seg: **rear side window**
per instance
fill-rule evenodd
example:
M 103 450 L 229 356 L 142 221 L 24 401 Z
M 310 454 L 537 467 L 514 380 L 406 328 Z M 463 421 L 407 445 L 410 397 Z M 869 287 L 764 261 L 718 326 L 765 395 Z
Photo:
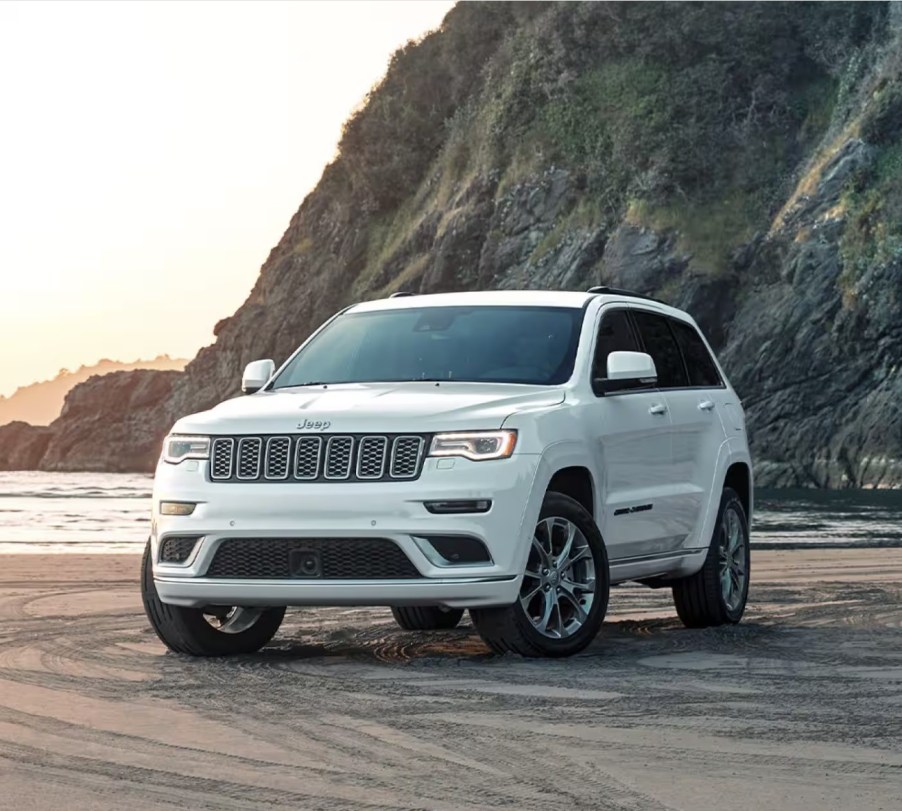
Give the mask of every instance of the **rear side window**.
M 687 323 L 672 319 L 670 323 L 683 355 L 688 371 L 691 386 L 702 387 L 721 387 L 722 383 L 719 373 L 712 357 L 697 330 Z
M 641 351 L 629 320 L 628 311 L 621 309 L 607 311 L 603 313 L 599 329 L 596 346 L 592 372 L 592 379 L 606 378 L 608 354 L 615 351 Z
M 633 315 L 646 351 L 653 359 L 656 367 L 658 388 L 672 388 L 687 387 L 689 383 L 679 347 L 668 324 L 668 320 L 663 316 L 640 310 L 634 310 Z

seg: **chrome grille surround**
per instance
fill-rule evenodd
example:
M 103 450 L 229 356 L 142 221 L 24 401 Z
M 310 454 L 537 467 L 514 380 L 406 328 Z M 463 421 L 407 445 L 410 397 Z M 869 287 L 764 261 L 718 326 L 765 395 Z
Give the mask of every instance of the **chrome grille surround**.
M 252 480 L 258 478 L 260 473 L 263 440 L 259 437 L 243 437 L 238 441 L 237 462 L 237 478 L 241 480 Z
M 414 480 L 420 476 L 431 436 L 410 434 L 295 434 L 291 435 L 240 436 L 213 437 L 208 476 L 211 482 L 310 483 L 364 482 Z
M 210 477 L 214 480 L 228 480 L 232 475 L 232 463 L 235 441 L 231 438 L 215 438 L 212 444 L 210 466 Z
M 386 452 L 388 445 L 388 439 L 383 436 L 366 436 L 360 439 L 358 447 L 356 473 L 357 479 L 368 480 L 374 480 L 382 477 L 385 469 L 386 459 Z
M 298 480 L 314 480 L 319 476 L 323 446 L 323 439 L 318 436 L 302 436 L 297 438 L 296 442 L 294 460 L 294 478 Z
M 418 476 L 425 442 L 424 437 L 413 435 L 403 435 L 395 438 L 392 445 L 390 468 L 390 477 L 395 478 L 414 478 Z
M 290 457 L 291 439 L 287 436 L 276 436 L 267 438 L 264 462 L 264 477 L 269 480 L 283 480 L 288 478 L 290 467 Z
M 352 459 L 354 447 L 354 438 L 350 436 L 330 436 L 326 444 L 325 466 L 324 477 L 331 480 L 344 480 L 350 478 L 352 467 Z

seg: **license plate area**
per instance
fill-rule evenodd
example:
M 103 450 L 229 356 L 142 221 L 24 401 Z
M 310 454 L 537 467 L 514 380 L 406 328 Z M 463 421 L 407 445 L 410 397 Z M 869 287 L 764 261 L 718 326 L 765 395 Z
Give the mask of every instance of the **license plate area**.
M 289 551 L 289 572 L 292 577 L 297 578 L 320 578 L 322 575 L 322 570 L 321 559 L 319 551 L 312 549 L 300 548 Z

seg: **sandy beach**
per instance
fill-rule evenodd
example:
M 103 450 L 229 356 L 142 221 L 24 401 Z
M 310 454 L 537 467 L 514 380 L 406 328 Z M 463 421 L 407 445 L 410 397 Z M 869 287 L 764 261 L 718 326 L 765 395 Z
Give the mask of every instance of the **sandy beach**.
M 230 660 L 190 660 L 166 653 L 145 622 L 137 588 L 138 556 L 0 555 L 0 808 L 7 809 L 374 809 L 746 809 L 897 809 L 902 796 L 902 549 L 759 551 L 754 555 L 752 595 L 747 620 L 737 628 L 686 631 L 677 623 L 668 594 L 631 586 L 614 589 L 605 630 L 585 654 L 565 662 L 492 657 L 468 624 L 451 633 L 412 634 L 396 628 L 387 610 L 329 609 L 291 611 L 273 645 L 258 655 Z

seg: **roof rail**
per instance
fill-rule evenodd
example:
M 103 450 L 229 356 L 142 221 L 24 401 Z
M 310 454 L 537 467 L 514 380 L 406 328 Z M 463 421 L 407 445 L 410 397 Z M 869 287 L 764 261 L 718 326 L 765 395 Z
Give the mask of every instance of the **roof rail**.
M 660 303 L 666 303 L 655 297 L 623 289 L 605 286 L 594 286 L 589 288 L 586 292 L 592 294 L 602 294 L 617 295 L 638 298 L 653 301 Z
M 406 291 L 398 291 L 390 294 L 389 298 L 406 297 L 414 295 L 413 293 Z

